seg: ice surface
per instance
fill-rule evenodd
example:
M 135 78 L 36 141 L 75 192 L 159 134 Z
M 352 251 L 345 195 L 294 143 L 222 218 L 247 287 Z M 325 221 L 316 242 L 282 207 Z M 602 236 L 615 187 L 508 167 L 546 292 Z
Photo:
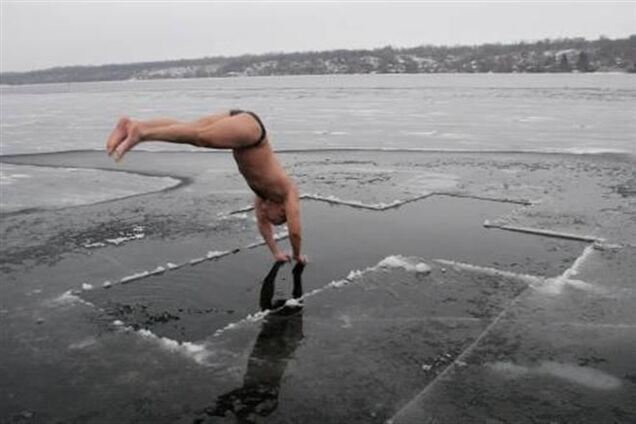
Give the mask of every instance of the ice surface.
M 362 270 L 354 270 L 350 271 L 346 278 L 333 281 L 320 288 L 309 291 L 299 298 L 295 299 L 288 299 L 285 306 L 299 306 L 303 304 L 306 299 L 319 294 L 327 290 L 340 288 L 355 282 L 360 282 L 366 274 L 386 269 L 404 269 L 405 271 L 420 274 L 428 274 L 432 269 L 418 258 L 410 258 L 399 255 L 390 255 L 380 261 L 375 265 L 366 268 Z M 241 320 L 227 324 L 226 326 L 216 331 L 214 335 L 219 336 L 228 331 L 239 328 L 243 325 L 260 321 L 266 317 L 271 311 L 267 310 L 250 314 Z
M 481 228 L 481 223 L 518 206 L 436 196 L 418 203 L 386 211 L 352 209 L 308 201 L 303 206 L 307 253 L 313 257 L 305 273 L 308 298 L 321 292 L 324 296 L 309 299 L 302 311 L 305 337 L 285 373 L 280 400 L 280 416 L 291 422 L 307 406 L 307 416 L 323 404 L 318 399 L 339 397 L 332 412 L 352 419 L 329 418 L 334 422 L 356 422 L 355 410 L 346 415 L 350 404 L 377 414 L 378 422 L 391 414 L 447 365 L 529 281 L 534 288 L 559 286 L 546 277 L 556 276 L 565 289 L 560 297 L 548 297 L 536 290 L 525 291 L 522 302 L 530 298 L 540 303 L 528 307 L 535 315 L 513 336 L 508 330 L 518 316 L 513 310 L 480 344 L 489 348 L 488 361 L 509 361 L 524 377 L 508 380 L 506 388 L 520 388 L 529 380 L 534 390 L 542 384 L 564 389 L 568 395 L 599 391 L 576 381 L 592 379 L 591 368 L 619 378 L 634 371 L 616 359 L 629 357 L 630 330 L 634 328 L 627 299 L 615 315 L 609 312 L 618 296 L 631 295 L 632 276 L 626 271 L 620 282 L 626 291 L 605 294 L 590 287 L 616 284 L 615 274 L 605 271 L 595 280 L 588 280 L 589 271 L 601 256 L 618 257 L 623 264 L 632 262 L 619 245 L 595 253 L 569 267 L 585 247 L 583 243 Z M 171 414 L 162 404 L 196 407 L 197 399 L 217 396 L 215 392 L 235 387 L 235 382 L 193 365 L 201 346 L 214 353 L 217 344 L 232 343 L 232 354 L 247 356 L 266 322 L 252 312 L 257 309 L 258 286 L 272 258 L 264 247 L 130 284 L 99 290 L 105 280 L 117 283 L 120 276 L 144 269 L 150 274 L 175 267 L 192 257 L 208 258 L 208 250 L 234 247 L 232 234 L 220 243 L 216 232 L 199 235 L 204 240 L 186 252 L 179 250 L 193 239 L 188 235 L 162 236 L 148 226 L 149 239 L 76 256 L 19 277 L 29 286 L 19 289 L 20 295 L 31 292 L 32 284 L 54 294 L 88 280 L 96 289 L 79 295 L 106 309 L 108 303 L 133 307 L 133 313 L 110 314 L 98 308 L 67 308 L 45 311 L 45 325 L 14 324 L 20 317 L 13 310 L 1 312 L 12 320 L 9 328 L 21 342 L 2 353 L 11 364 L 40 367 L 38 374 L 58 382 L 64 366 L 77 367 L 78 381 L 86 395 L 74 396 L 87 407 L 71 407 L 73 415 L 98 410 L 100 420 L 119 402 L 118 397 L 102 391 L 105 406 L 92 408 L 86 400 L 97 384 L 107 384 L 118 392 L 149 384 L 157 388 L 158 401 L 147 409 L 158 414 Z M 422 160 L 423 169 L 436 162 L 451 163 L 450 172 L 483 164 L 483 174 L 516 171 L 507 177 L 531 179 L 547 165 L 542 159 L 475 157 L 458 164 L 457 156 L 395 155 L 405 168 Z M 351 189 L 334 186 L 332 191 L 320 187 L 313 190 L 348 201 L 358 200 L 377 206 L 405 196 L 391 191 L 377 194 L 367 186 Z M 599 333 L 617 332 L 616 337 L 583 353 L 569 333 L 597 328 Z M 476 348 L 477 355 L 455 361 L 454 370 L 472 368 L 496 381 L 504 381 L 494 370 L 481 366 L 482 350 Z M 144 327 L 153 334 L 104 331 L 100 323 L 121 317 L 121 326 Z M 564 165 L 583 172 L 604 172 L 595 160 L 563 158 Z M 417 276 L 419 257 L 455 259 L 443 264 L 447 272 L 427 260 L 434 270 L 424 278 Z M 549 320 L 549 328 L 536 332 L 543 343 L 533 350 L 525 348 L 526 333 Z M 97 333 L 100 342 L 90 348 L 68 352 L 67 347 Z M 130 256 L 129 262 L 92 269 L 91 265 L 114 252 L 112 259 Z M 36 409 L 62 422 L 75 419 L 45 405 Z M 500 199 L 527 196 L 512 189 L 486 192 Z M 120 209 L 109 204 L 94 209 L 117 220 Z M 246 362 L 227 365 L 233 379 L 240 380 Z M 550 226 L 552 216 L 542 211 L 537 220 L 547 222 L 546 228 L 570 228 L 567 232 L 577 234 L 576 227 Z M 145 215 L 156 205 L 130 200 L 129 221 L 137 203 Z M 581 311 L 581 321 L 565 313 L 576 310 L 583 300 L 586 306 L 607 303 Z M 630 394 L 627 378 L 607 395 Z M 479 397 L 483 379 L 466 384 L 466 390 Z M 25 389 L 12 404 L 38 402 Z M 183 216 L 184 210 L 166 209 L 158 219 Z M 226 326 L 239 331 L 227 331 L 222 338 L 208 339 L 216 329 Z M 186 197 L 183 190 L 143 198 Z M 77 226 L 92 225 L 95 215 L 85 212 L 86 220 L 76 219 Z M 285 273 L 278 290 L 287 294 L 291 277 Z M 181 390 L 196 392 L 190 401 L 176 398 Z M 31 313 L 18 297 L 7 297 L 23 309 L 22 316 Z M 489 398 L 478 400 L 488 412 L 496 409 Z M 592 233 L 597 222 L 587 221 L 580 233 Z M 550 350 L 566 337 L 561 357 Z M 540 183 L 552 196 L 561 186 Z M 561 305 L 557 319 L 544 310 Z M 469 173 L 461 170 L 462 184 L 471 185 Z M 625 403 L 620 400 L 598 402 L 609 412 L 608 405 Z M 291 164 L 307 157 L 298 153 L 288 159 Z M 615 346 L 626 347 L 613 356 L 606 354 Z M 9 384 L 22 388 L 23 380 L 14 377 Z M 167 316 L 169 320 L 155 323 L 148 318 Z M 241 246 L 256 238 L 257 233 L 250 233 Z M 56 359 L 55 348 L 70 358 Z M 450 353 L 442 366 L 434 360 Z M 377 153 L 378 167 L 388 167 Z M 542 226 L 536 223 L 518 222 L 519 226 Z M 567 395 L 558 399 L 568 410 Z M 198 209 L 209 210 L 210 203 L 202 202 Z M 239 199 L 224 210 L 246 203 Z M 115 233 L 94 240 L 122 237 Z M 202 362 L 209 364 L 217 359 L 211 355 Z M 121 398 L 139 400 L 135 393 Z M 67 211 L 79 216 L 82 208 Z M 46 351 L 56 338 L 58 346 Z M 557 208 L 558 213 L 569 214 L 567 209 Z M 448 348 L 457 341 L 457 351 Z M 480 192 L 466 187 L 465 193 Z M 304 172 L 302 163 L 294 171 Z M 454 285 L 457 280 L 470 287 Z M 191 376 L 198 371 L 201 381 Z M 374 159 L 355 155 L 353 159 Z M 208 215 L 215 219 L 216 208 Z
M 73 206 L 86 205 L 151 192 L 159 191 L 179 184 L 180 180 L 170 177 L 158 177 L 135 174 L 126 172 L 106 171 L 94 169 L 72 169 L 72 172 L 65 168 L 22 165 L 15 165 L 3 163 L 0 179 L 2 183 L 2 196 L 0 196 L 0 213 L 12 213 L 32 209 L 54 209 Z M 127 241 L 126 239 L 114 238 L 108 242 L 116 244 Z

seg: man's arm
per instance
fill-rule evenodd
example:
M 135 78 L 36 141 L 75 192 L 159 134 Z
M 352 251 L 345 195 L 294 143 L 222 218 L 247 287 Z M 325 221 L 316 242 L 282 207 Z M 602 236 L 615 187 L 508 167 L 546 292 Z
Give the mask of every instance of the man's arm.
M 254 203 L 258 229 L 266 244 L 270 250 L 276 261 L 287 261 L 291 258 L 279 248 L 274 238 L 274 234 L 272 226 L 266 216 L 265 212 L 262 207 L 262 200 L 257 197 Z
M 292 247 L 293 259 L 304 264 L 306 262 L 306 258 L 301 254 L 302 234 L 300 216 L 300 206 L 298 190 L 295 186 L 292 186 L 285 200 L 285 211 L 287 220 L 287 224 L 290 242 Z

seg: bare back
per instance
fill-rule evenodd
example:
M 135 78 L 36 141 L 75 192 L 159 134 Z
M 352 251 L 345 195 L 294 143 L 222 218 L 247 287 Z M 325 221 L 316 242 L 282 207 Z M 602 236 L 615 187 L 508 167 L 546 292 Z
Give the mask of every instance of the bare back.
M 269 142 L 266 138 L 265 141 L 257 146 L 244 148 L 237 148 L 233 149 L 233 154 L 239 170 L 252 190 L 263 200 L 269 200 L 276 203 L 283 203 L 290 188 L 291 182 L 285 171 L 274 154 Z

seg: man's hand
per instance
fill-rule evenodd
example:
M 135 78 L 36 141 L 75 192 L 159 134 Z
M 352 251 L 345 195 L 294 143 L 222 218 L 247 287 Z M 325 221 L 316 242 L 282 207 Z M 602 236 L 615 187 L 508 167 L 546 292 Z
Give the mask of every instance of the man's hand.
M 294 256 L 294 262 L 295 260 L 298 264 L 302 264 L 305 265 L 307 262 L 307 257 L 304 255 L 297 255 L 299 256 Z
M 273 255 L 276 262 L 287 262 L 291 260 L 291 256 L 285 252 L 279 251 Z

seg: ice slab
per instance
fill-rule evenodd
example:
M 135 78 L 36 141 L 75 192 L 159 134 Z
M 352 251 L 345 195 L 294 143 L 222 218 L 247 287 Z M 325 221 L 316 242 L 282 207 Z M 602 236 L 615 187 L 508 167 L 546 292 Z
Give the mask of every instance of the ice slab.
M 633 283 L 634 248 L 624 248 L 609 250 L 587 249 L 563 275 L 579 278 L 597 290 L 584 290 L 574 285 L 564 285 L 557 295 L 552 291 L 530 289 L 526 291 L 465 359 L 465 364 L 437 380 L 408 402 L 393 417 L 393 423 L 417 423 L 431 421 L 443 423 L 500 421 L 509 422 L 563 421 L 588 423 L 605 422 L 630 422 L 636 420 L 636 409 L 631 401 L 636 395 L 633 353 L 636 349 L 636 313 L 633 307 L 636 290 Z M 460 405 L 473 405 L 462 409 Z
M 271 254 L 262 246 L 105 289 L 97 287 L 80 295 L 97 306 L 105 321 L 119 320 L 129 336 L 137 338 L 146 350 L 143 357 L 173 358 L 214 371 L 206 388 L 210 399 L 196 408 L 211 411 L 222 405 L 244 405 L 255 399 L 256 405 L 276 406 L 267 415 L 268 422 L 381 422 L 393 416 L 400 405 L 415 396 L 449 366 L 491 326 L 530 283 L 517 275 L 532 274 L 538 278 L 562 275 L 585 250 L 585 243 L 483 228 L 483 219 L 506 212 L 516 205 L 456 198 L 430 198 L 382 212 L 311 202 L 304 202 L 305 249 L 312 260 L 303 273 L 303 290 L 308 296 L 298 312 L 289 317 L 259 313 L 258 300 L 261 284 L 271 266 Z M 504 271 L 497 273 L 481 273 L 421 258 L 446 257 Z M 292 292 L 292 273 L 287 265 L 279 270 L 274 297 L 288 299 Z M 198 414 L 204 421 L 217 422 L 220 417 Z M 182 422 L 191 422 L 192 414 L 185 413 Z M 253 383 L 266 389 L 255 394 Z
M 268 422 L 349 422 L 354 423 L 381 422 L 392 415 L 396 404 L 405 397 L 409 397 L 443 371 L 526 286 L 522 281 L 498 276 L 476 276 L 462 271 L 444 270 L 438 265 L 432 265 L 428 273 L 424 274 L 409 266 L 385 266 L 396 262 L 395 256 L 356 274 L 347 284 L 331 286 L 305 299 L 303 309 L 288 317 L 272 316 L 223 334 L 224 338 L 233 338 L 250 332 L 255 341 L 245 362 L 243 377 L 232 390 L 220 393 L 207 407 L 209 411 L 216 411 L 231 398 L 231 406 L 225 406 L 238 415 L 238 409 L 255 413 L 269 405 L 271 409 L 266 414 Z M 214 416 L 206 416 L 208 422 L 216 422 Z M 206 340 L 212 346 L 216 339 L 212 337 Z
M 125 172 L 106 171 L 94 169 L 48 167 L 7 164 L 3 163 L 0 173 L 0 187 L 2 187 L 2 196 L 0 202 L 0 213 L 13 213 L 26 210 L 43 209 L 56 209 L 66 207 L 85 205 L 147 193 L 159 191 L 181 184 L 178 179 L 169 177 L 147 176 Z
M 607 422 L 632 422 L 636 417 L 636 410 L 632 401 L 636 395 L 633 381 L 636 370 L 632 356 L 636 347 L 635 328 L 606 328 L 543 324 L 530 321 L 506 321 L 483 340 L 463 366 L 455 368 L 454 372 L 438 380 L 424 396 L 417 398 L 396 414 L 391 421 L 396 424 L 430 422 L 448 423 L 467 422 L 529 422 L 546 421 L 590 423 Z
M 332 281 L 340 280 L 354 270 L 373 266 L 391 254 L 435 258 L 452 258 L 517 273 L 551 276 L 558 276 L 579 256 L 584 247 L 583 243 L 484 229 L 481 224 L 484 216 L 501 214 L 514 206 L 501 203 L 451 198 L 428 198 L 393 210 L 378 212 L 324 204 L 319 202 L 306 202 L 303 208 L 305 239 L 304 248 L 312 260 L 305 277 L 305 290 L 309 291 L 323 287 Z M 85 292 L 83 296 L 113 312 L 113 318 L 150 329 L 159 335 L 179 340 L 198 340 L 255 311 L 245 298 L 254 294 L 272 257 L 264 248 L 256 248 L 145 278 L 125 285 Z M 176 317 L 169 320 L 155 318 L 167 315 Z

